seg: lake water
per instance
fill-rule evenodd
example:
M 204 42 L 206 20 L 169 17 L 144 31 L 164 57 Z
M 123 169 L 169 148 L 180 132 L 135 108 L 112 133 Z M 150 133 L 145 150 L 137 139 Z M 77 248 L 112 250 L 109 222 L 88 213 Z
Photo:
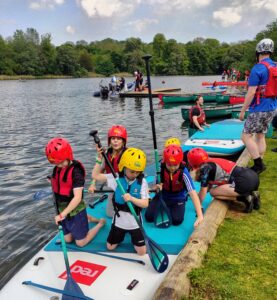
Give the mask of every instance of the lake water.
M 51 173 L 52 167 L 48 162 L 44 154 L 44 149 L 49 139 L 58 136 L 63 136 L 70 141 L 74 152 L 75 158 L 83 162 L 87 170 L 87 182 L 90 182 L 90 174 L 95 160 L 95 146 L 89 134 L 90 130 L 97 129 L 103 144 L 107 142 L 107 130 L 114 124 L 120 124 L 126 126 L 128 133 L 128 145 L 143 149 L 147 155 L 148 163 L 154 163 L 152 135 L 148 99 L 137 99 L 131 98 L 112 100 L 104 100 L 92 97 L 93 91 L 97 90 L 100 79 L 59 79 L 55 80 L 0 81 L 0 97 L 1 101 L 0 120 L 0 187 L 1 191 L 0 210 L 0 288 L 8 281 L 10 277 L 34 255 L 57 231 L 54 221 L 54 209 L 51 199 L 34 201 L 33 196 L 36 191 L 47 188 L 46 176 Z M 154 98 L 155 123 L 156 127 L 158 150 L 162 151 L 164 141 L 173 135 L 184 141 L 187 136 L 187 130 L 182 127 L 182 119 L 180 106 L 164 109 L 158 105 L 159 100 Z M 220 76 L 191 77 L 187 76 L 178 76 L 174 77 L 152 77 L 152 89 L 168 87 L 180 87 L 185 92 L 202 92 L 201 81 L 209 81 L 220 80 Z M 131 82 L 133 78 L 129 78 L 126 82 Z

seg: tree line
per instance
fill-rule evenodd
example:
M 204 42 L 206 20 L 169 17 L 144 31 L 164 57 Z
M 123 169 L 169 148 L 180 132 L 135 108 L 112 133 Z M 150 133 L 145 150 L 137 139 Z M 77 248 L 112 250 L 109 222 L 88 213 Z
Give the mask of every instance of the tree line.
M 108 76 L 112 74 L 125 72 L 132 73 L 137 69 L 144 71 L 144 63 L 142 56 L 146 53 L 152 54 L 151 67 L 152 73 L 158 75 L 199 75 L 220 74 L 225 70 L 234 68 L 242 72 L 252 67 L 255 62 L 255 47 L 257 42 L 263 38 L 271 38 L 276 45 L 273 58 L 277 58 L 277 20 L 266 26 L 266 29 L 257 34 L 254 39 L 230 44 L 210 38 L 197 38 L 185 44 L 179 43 L 174 39 L 168 39 L 161 33 L 156 34 L 151 43 L 145 43 L 139 38 L 131 37 L 122 42 L 110 38 L 89 43 L 83 40 L 72 42 L 67 42 L 59 46 L 52 45 L 51 33 L 40 36 L 35 28 L 28 28 L 25 32 L 21 30 L 15 30 L 13 36 L 5 39 L 0 35 L 0 75 L 31 75 L 35 76 L 56 75 L 62 75 L 78 77 L 88 76 L 90 72 Z

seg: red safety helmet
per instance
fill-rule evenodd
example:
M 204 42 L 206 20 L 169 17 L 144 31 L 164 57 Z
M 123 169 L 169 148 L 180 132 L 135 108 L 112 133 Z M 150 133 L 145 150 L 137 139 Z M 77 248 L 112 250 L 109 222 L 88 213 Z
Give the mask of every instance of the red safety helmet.
M 123 139 L 124 139 L 126 145 L 127 141 L 127 132 L 126 128 L 120 125 L 115 125 L 111 127 L 108 132 L 108 144 L 110 144 L 110 141 L 111 137 L 119 137 Z
M 183 160 L 183 152 L 181 147 L 173 144 L 168 146 L 164 149 L 163 155 L 163 159 L 164 163 L 171 165 L 179 165 Z
M 189 165 L 194 169 L 198 168 L 202 163 L 206 162 L 209 158 L 208 154 L 204 149 L 200 148 L 192 148 L 188 153 L 187 157 Z
M 45 148 L 45 152 L 46 156 L 50 163 L 54 164 L 58 164 L 66 160 L 73 160 L 73 152 L 71 147 L 69 143 L 66 139 L 62 138 L 52 138 L 48 143 Z

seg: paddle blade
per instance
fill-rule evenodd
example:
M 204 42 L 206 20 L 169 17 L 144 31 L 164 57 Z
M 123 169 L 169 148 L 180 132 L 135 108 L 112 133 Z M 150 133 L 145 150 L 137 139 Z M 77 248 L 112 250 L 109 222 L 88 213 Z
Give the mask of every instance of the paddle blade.
M 33 197 L 34 200 L 40 200 L 49 196 L 52 195 L 52 191 L 50 190 L 41 190 L 37 192 L 36 192 Z
M 81 297 L 85 297 L 85 296 L 81 289 L 74 279 L 73 279 L 71 275 L 69 275 L 68 277 L 67 275 L 67 280 L 65 285 L 64 290 L 71 293 L 79 296 L 80 295 Z M 62 296 L 62 300 L 73 300 L 80 299 L 80 297 L 78 298 L 76 297 L 63 294 Z
M 165 251 L 157 244 L 152 240 L 145 235 L 145 241 L 148 254 L 151 262 L 154 268 L 157 272 L 162 273 L 167 269 L 169 262 L 169 260 L 167 255 Z
M 156 227 L 161 228 L 168 228 L 171 224 L 172 223 L 170 211 L 169 210 L 162 198 L 161 193 L 160 194 L 159 199 L 155 201 L 159 201 L 159 203 L 156 209 L 156 211 L 154 217 L 154 223 Z

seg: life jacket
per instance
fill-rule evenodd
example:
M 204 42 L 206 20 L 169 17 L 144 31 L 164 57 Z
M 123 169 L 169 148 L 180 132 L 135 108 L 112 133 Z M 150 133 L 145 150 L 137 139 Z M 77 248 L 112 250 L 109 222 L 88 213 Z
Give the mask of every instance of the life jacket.
M 277 97 L 277 64 L 275 61 L 274 64 L 276 65 L 272 65 L 265 61 L 263 61 L 259 63 L 265 65 L 269 73 L 269 78 L 266 84 L 258 86 L 255 94 L 256 102 L 256 104 L 260 104 L 260 99 L 263 98 L 273 98 Z
M 206 119 L 205 113 L 203 109 L 201 107 L 197 106 L 192 106 L 194 107 L 191 107 L 189 111 L 189 115 L 190 123 L 193 124 L 193 119 L 192 112 L 194 108 L 195 108 L 199 109 L 200 113 L 200 114 L 197 118 L 198 123 L 201 125 L 205 123 Z
M 141 190 L 142 180 L 144 176 L 143 173 L 137 177 L 131 185 L 128 182 L 126 178 L 123 174 L 120 174 L 119 179 L 120 182 L 126 192 L 131 194 L 134 198 L 140 199 L 141 197 Z M 118 185 L 112 198 L 112 200 L 115 212 L 118 217 L 119 215 L 118 211 L 123 211 L 130 212 L 129 208 L 126 202 L 124 201 L 122 193 Z M 133 204 L 135 210 L 138 216 L 140 214 L 141 208 Z
M 64 209 L 72 199 L 74 197 L 73 188 L 73 183 L 72 176 L 74 168 L 78 166 L 82 171 L 85 178 L 86 172 L 85 174 L 85 169 L 81 162 L 74 160 L 73 160 L 71 165 L 67 167 L 63 168 L 58 168 L 57 166 L 54 168 L 51 180 L 52 188 L 60 210 Z M 80 211 L 85 207 L 83 200 L 82 200 L 80 204 L 70 213 L 70 217 L 74 215 Z
M 121 157 L 123 153 L 126 149 L 125 147 L 116 157 L 111 156 L 113 155 L 112 154 L 113 149 L 111 148 L 110 147 L 107 151 L 107 156 L 112 166 L 116 173 L 120 172 L 119 171 L 119 169 L 118 165 L 120 161 Z M 108 164 L 105 164 L 105 172 L 108 174 L 112 173 L 111 169 L 109 168 Z
M 204 163 L 212 162 L 210 163 L 215 163 L 216 167 L 215 179 L 211 181 L 207 182 L 211 185 L 221 185 L 226 184 L 229 182 L 231 174 L 234 169 L 236 165 L 237 164 L 233 162 L 225 159 L 219 158 L 210 158 Z
M 161 181 L 163 184 L 163 189 L 167 191 L 167 192 L 171 192 L 176 193 L 180 192 L 185 189 L 185 184 L 183 178 L 183 171 L 185 167 L 183 163 L 181 163 L 179 169 L 177 170 L 172 174 L 167 170 L 165 163 L 162 163 L 161 166 Z

